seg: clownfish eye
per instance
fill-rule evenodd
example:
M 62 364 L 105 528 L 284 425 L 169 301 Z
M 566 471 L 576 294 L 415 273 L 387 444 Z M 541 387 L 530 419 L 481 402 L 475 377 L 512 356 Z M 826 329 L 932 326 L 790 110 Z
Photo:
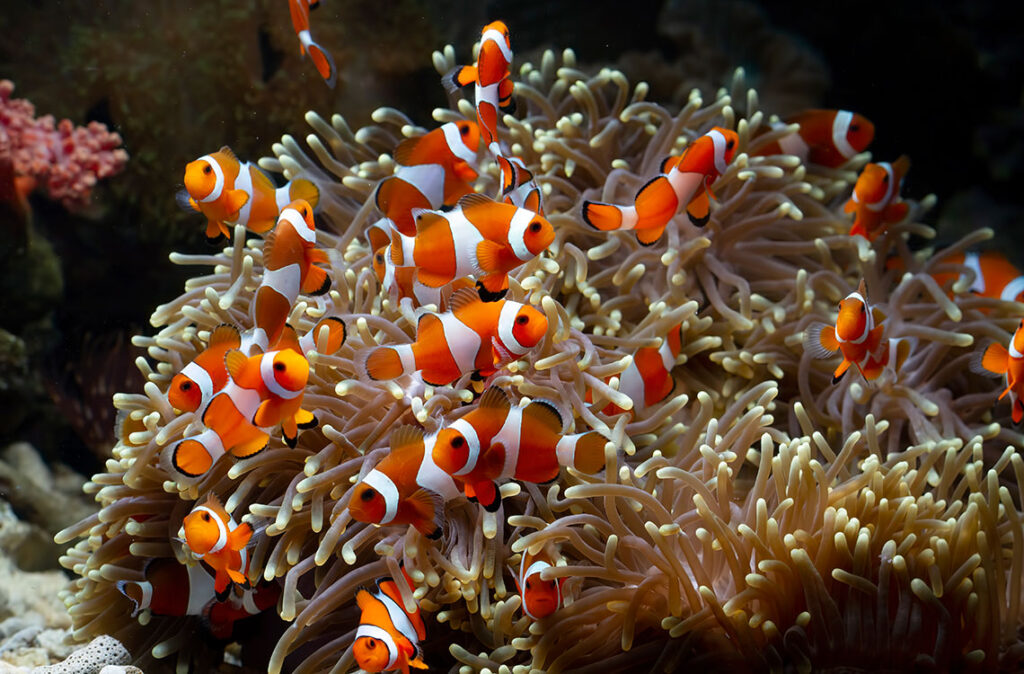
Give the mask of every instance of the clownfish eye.
M 461 448 L 465 443 L 464 438 L 460 435 L 453 437 L 450 444 L 454 448 Z
M 862 304 L 860 308 L 860 312 L 862 313 L 866 313 L 866 305 Z
M 209 164 L 205 164 L 203 169 L 203 173 L 208 175 L 212 172 L 212 168 Z
M 281 372 L 285 371 L 286 367 L 284 363 L 279 361 L 278 361 L 273 364 L 273 369 L 276 371 Z
M 309 215 L 305 207 L 304 207 L 300 209 L 300 213 L 303 218 L 305 218 Z
M 527 581 L 526 584 L 526 589 L 528 590 L 532 589 L 532 583 L 529 581 Z
M 372 638 L 368 638 L 367 641 L 367 648 L 371 650 L 376 648 L 376 640 Z
M 882 179 L 883 184 L 887 184 L 889 181 L 889 175 L 887 172 L 884 177 Z
M 464 136 L 468 134 L 470 130 L 468 126 L 467 125 L 464 125 L 460 126 L 460 134 Z
M 534 221 L 529 225 L 529 230 L 534 233 L 540 232 L 542 228 L 542 224 L 538 221 Z
M 529 317 L 525 315 L 520 315 L 515 319 L 515 323 L 519 325 L 526 325 L 529 321 Z
M 185 391 L 189 391 L 191 388 L 192 382 L 188 381 L 184 381 L 186 382 L 182 382 L 180 386 L 180 390 Z
M 855 123 L 852 123 L 849 127 L 850 131 L 856 132 L 860 130 L 859 124 Z
M 201 512 L 201 519 L 205 522 L 210 522 L 211 519 L 209 514 L 205 512 Z
M 726 150 L 730 150 L 734 147 L 735 143 L 732 139 L 731 139 L 727 141 L 726 146 Z
M 360 496 L 361 500 L 365 502 L 372 500 L 377 494 L 376 490 L 372 488 L 368 488 L 364 490 Z
M 383 253 L 377 253 L 375 257 L 375 259 L 379 264 L 383 264 L 385 260 L 384 261 L 384 257 Z

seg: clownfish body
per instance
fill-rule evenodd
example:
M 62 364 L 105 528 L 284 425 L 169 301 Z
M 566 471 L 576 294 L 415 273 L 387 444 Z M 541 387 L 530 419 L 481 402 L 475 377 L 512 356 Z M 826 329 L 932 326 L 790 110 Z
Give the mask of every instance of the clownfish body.
M 444 76 L 441 81 L 449 93 L 474 83 L 477 117 L 481 138 L 495 155 L 499 155 L 497 131 L 498 111 L 509 113 L 514 112 L 513 87 L 510 72 L 513 56 L 508 28 L 502 21 L 495 21 L 483 27 L 477 61 L 474 66 L 458 66 Z
M 874 125 L 861 114 L 843 110 L 811 109 L 771 125 L 774 129 L 795 123 L 800 125 L 799 130 L 759 149 L 755 154 L 762 156 L 777 154 L 787 154 L 799 157 L 802 163 L 810 163 L 836 169 L 869 146 L 874 136 Z
M 427 669 L 419 644 L 426 636 L 425 626 L 418 607 L 412 613 L 406 610 L 395 580 L 388 578 L 377 581 L 375 590 L 360 589 L 355 597 L 361 612 L 360 620 L 352 648 L 358 666 L 369 673 L 396 670 L 409 674 L 410 667 L 422 669 Z M 405 582 L 411 592 L 413 585 L 403 568 L 403 577 L 399 582 Z
M 448 122 L 420 137 L 406 139 L 395 148 L 394 156 L 397 166 L 394 175 L 381 181 L 375 193 L 375 204 L 403 235 L 415 235 L 415 226 L 412 213 L 414 209 L 428 210 L 454 206 L 460 198 L 472 192 L 472 181 L 477 179 L 476 162 L 480 136 L 477 124 L 469 121 Z
M 878 378 L 886 366 L 890 364 L 897 371 L 909 355 L 911 343 L 908 339 L 887 339 L 883 337 L 885 316 L 877 309 L 870 306 L 867 301 L 865 284 L 863 279 L 857 289 L 841 301 L 835 327 L 817 323 L 810 326 L 805 337 L 804 346 L 813 358 L 829 358 L 837 349 L 843 354 L 843 360 L 833 373 L 833 384 L 837 383 L 853 364 L 867 381 Z
M 904 155 L 893 162 L 870 163 L 865 166 L 856 182 L 851 199 L 846 202 L 843 212 L 856 214 L 850 231 L 850 235 L 860 235 L 872 242 L 883 231 L 887 225 L 901 221 L 909 213 L 909 206 L 900 197 L 902 182 L 910 166 L 910 159 Z
M 710 191 L 710 185 L 722 175 L 733 158 L 738 142 L 738 134 L 734 131 L 715 126 L 711 131 L 698 138 L 678 157 L 670 157 L 662 164 L 662 173 L 649 181 L 639 190 L 631 207 L 588 201 L 583 202 L 582 217 L 591 226 L 601 231 L 636 230 L 639 242 L 644 245 L 652 244 L 659 239 L 667 224 L 681 207 L 685 207 L 692 223 L 703 228 L 710 216 L 709 196 L 714 196 Z
M 306 179 L 296 179 L 277 189 L 268 176 L 254 164 L 239 161 L 229 147 L 225 146 L 218 151 L 201 157 L 189 163 L 186 167 L 184 178 L 185 191 L 178 195 L 182 207 L 204 213 L 208 220 L 205 237 L 212 242 L 231 236 L 231 227 L 240 223 L 253 233 L 262 234 L 273 228 L 282 209 L 292 202 L 302 198 L 314 208 L 319 200 L 319 189 Z
M 391 261 L 390 244 L 375 251 L 372 263 L 375 274 L 381 284 L 382 289 L 401 304 L 408 304 L 412 309 L 433 304 L 439 311 L 446 311 L 448 302 L 442 288 L 431 288 L 418 281 L 416 267 L 398 267 Z M 453 292 L 462 288 L 471 288 L 475 285 L 469 277 L 452 281 L 451 288 Z
M 633 401 L 632 414 L 634 418 L 642 418 L 655 405 L 666 399 L 675 390 L 675 380 L 671 374 L 681 350 L 681 324 L 672 328 L 664 338 L 660 347 L 650 347 L 638 349 L 631 363 L 619 376 L 619 391 L 629 396 Z M 607 415 L 619 414 L 625 411 L 613 403 L 608 403 L 602 411 Z
M 516 206 L 543 215 L 541 192 L 532 172 L 526 167 L 524 162 L 518 157 L 507 157 L 503 155 L 497 155 L 496 159 L 498 163 L 502 180 L 502 199 L 504 203 Z
M 1024 418 L 1024 319 L 1018 325 L 1006 348 L 995 342 L 989 345 L 971 364 L 971 370 L 987 376 L 1004 375 L 1006 387 L 999 396 L 999 400 L 1008 396 L 1011 404 L 1011 414 L 1014 424 L 1020 424 Z
M 349 513 L 358 521 L 382 525 L 411 525 L 424 535 L 433 538 L 440 537 L 444 503 L 460 496 L 459 490 L 451 477 L 435 465 L 432 452 L 437 434 L 424 435 L 421 429 L 413 426 L 403 426 L 392 431 L 389 454 L 374 467 L 355 487 L 349 502 Z
M 496 481 L 510 478 L 539 484 L 557 478 L 561 466 L 571 466 L 582 472 L 595 473 L 604 467 L 604 451 L 606 440 L 595 431 L 568 435 L 564 434 L 561 416 L 550 402 L 535 400 L 523 406 L 512 406 L 507 394 L 493 386 L 483 394 L 474 409 L 439 432 L 433 450 L 434 462 L 443 470 L 462 483 L 466 496 L 493 511 L 500 507 L 500 496 Z
M 543 551 L 536 555 L 530 555 L 525 549 L 522 554 L 519 571 L 514 576 L 515 582 L 522 599 L 522 607 L 525 614 L 533 620 L 541 620 L 553 614 L 562 604 L 564 577 L 544 581 L 541 577 L 541 572 L 554 566 L 549 556 Z
M 230 350 L 239 348 L 241 341 L 238 329 L 231 325 L 221 324 L 211 332 L 207 348 L 197 356 L 172 378 L 167 394 L 168 402 L 176 409 L 182 412 L 193 412 L 205 408 L 215 394 L 222 389 L 227 382 L 228 376 L 224 363 L 224 356 Z
M 316 8 L 319 4 L 319 0 L 289 0 L 289 9 L 294 30 L 300 42 L 300 54 L 308 54 L 319 74 L 325 81 L 329 87 L 334 88 L 337 76 L 337 70 L 331 54 L 313 40 L 310 32 L 309 15 L 310 9 Z
M 415 211 L 416 235 L 410 238 L 393 229 L 390 254 L 395 266 L 416 266 L 418 282 L 432 288 L 438 288 L 469 275 L 475 276 L 488 295 L 487 299 L 498 296 L 508 288 L 508 273 L 532 259 L 549 246 L 554 239 L 554 229 L 548 221 L 534 212 L 492 200 L 480 194 L 474 193 L 461 198 L 456 209 L 448 212 Z
M 434 386 L 442 386 L 453 382 L 464 374 L 475 371 L 486 378 L 508 363 L 526 354 L 538 344 L 547 332 L 548 324 L 546 316 L 534 307 L 507 300 L 484 303 L 473 289 L 462 289 L 453 293 L 449 301 L 451 310 L 442 314 L 428 312 L 421 316 L 417 325 L 417 340 L 410 344 L 376 347 L 367 352 L 361 368 L 371 380 L 386 380 L 419 372 L 424 382 Z
M 311 330 L 298 339 L 296 350 L 301 354 L 305 354 L 314 350 L 322 355 L 331 355 L 337 352 L 344 344 L 347 338 L 347 330 L 346 325 L 342 319 L 334 316 L 329 316 L 319 320 Z M 278 350 L 291 347 L 282 334 L 282 339 L 274 346 L 274 350 Z M 326 342 L 324 351 L 320 351 L 317 345 L 321 335 L 326 329 Z
M 326 270 L 316 265 L 329 263 L 326 252 L 316 247 L 316 233 L 312 207 L 306 201 L 296 200 L 282 209 L 277 226 L 265 239 L 263 254 L 264 272 L 252 306 L 252 317 L 255 328 L 253 339 L 263 351 L 279 339 L 285 323 L 300 292 L 311 295 L 322 295 L 330 289 L 331 279 Z
M 239 524 L 228 514 L 214 494 L 210 493 L 205 502 L 195 507 L 184 519 L 182 526 L 183 538 L 190 551 L 215 571 L 214 590 L 218 598 L 225 598 L 230 583 L 236 583 L 244 589 L 249 589 L 249 582 L 243 571 L 246 567 L 245 549 L 253 534 L 253 527 L 247 521 Z
M 983 297 L 1008 301 L 1024 301 L 1024 275 L 1001 253 L 995 250 L 980 252 L 969 251 L 965 253 L 958 252 L 947 257 L 946 260 L 952 264 L 965 266 L 974 272 L 974 278 L 969 290 Z M 932 276 L 940 286 L 950 281 L 954 281 L 963 276 L 952 273 L 939 273 Z

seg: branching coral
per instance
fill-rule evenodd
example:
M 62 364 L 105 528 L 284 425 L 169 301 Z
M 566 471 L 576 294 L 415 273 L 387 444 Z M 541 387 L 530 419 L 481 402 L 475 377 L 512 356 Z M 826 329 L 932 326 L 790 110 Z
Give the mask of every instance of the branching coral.
M 236 230 L 233 246 L 216 255 L 175 255 L 174 263 L 214 268 L 188 282 L 184 294 L 153 312 L 154 337 L 137 337 L 145 392 L 117 395 L 114 404 L 133 421 L 102 472 L 87 487 L 103 506 L 98 515 L 60 533 L 59 540 L 82 539 L 61 561 L 79 575 L 66 597 L 79 637 L 109 632 L 128 645 L 137 659 L 178 654 L 178 666 L 221 659 L 222 644 L 188 642 L 181 630 L 198 629 L 196 618 L 143 615 L 131 622 L 115 581 L 140 579 L 146 558 L 185 558 L 174 536 L 194 501 L 216 492 L 229 511 L 266 524 L 252 551 L 248 576 L 281 586 L 276 612 L 284 622 L 268 665 L 269 671 L 350 671 L 356 624 L 355 592 L 379 577 L 408 571 L 416 590 L 403 600 L 428 614 L 427 662 L 468 671 L 638 671 L 670 671 L 686 663 L 733 670 L 855 668 L 991 670 L 1019 665 L 1023 552 L 1020 435 L 1009 428 L 991 384 L 963 371 L 978 338 L 1005 340 L 1019 306 L 965 295 L 972 273 L 942 289 L 931 276 L 949 264 L 907 248 L 907 234 L 934 235 L 916 219 L 932 201 L 915 202 L 911 216 L 872 243 L 852 236 L 838 212 L 864 156 L 835 171 L 804 165 L 791 156 L 757 157 L 757 150 L 793 128 L 768 129 L 756 95 L 738 72 L 730 87 L 709 96 L 694 91 L 678 115 L 644 99 L 648 89 L 611 70 L 583 71 L 570 50 L 521 67 L 516 87 L 519 116 L 504 118 L 503 141 L 537 176 L 557 239 L 546 253 L 514 272 L 509 296 L 545 311 L 550 332 L 530 358 L 512 363 L 489 381 L 521 397 L 556 400 L 577 432 L 592 428 L 607 437 L 604 472 L 587 476 L 568 468 L 552 485 L 506 483 L 496 514 L 458 498 L 446 504 L 443 536 L 435 543 L 408 526 L 376 526 L 354 521 L 347 507 L 354 484 L 384 456 L 393 427 L 414 421 L 431 430 L 460 414 L 475 391 L 469 373 L 448 387 L 413 389 L 359 379 L 354 360 L 366 346 L 412 341 L 416 316 L 380 294 L 363 234 L 375 216 L 372 190 L 396 165 L 389 154 L 403 137 L 424 133 L 395 109 L 379 109 L 373 125 L 354 132 L 338 114 L 329 121 L 311 112 L 305 146 L 288 135 L 261 164 L 267 170 L 316 181 L 322 195 L 318 244 L 331 252 L 332 291 L 324 299 L 299 299 L 290 320 L 302 334 L 324 313 L 344 316 L 350 340 L 334 356 L 312 353 L 304 405 L 317 413 L 320 428 L 302 433 L 294 450 L 279 442 L 247 461 L 223 460 L 195 481 L 167 471 L 160 454 L 201 426 L 195 414 L 176 415 L 164 396 L 167 383 L 208 341 L 209 331 L 224 321 L 248 328 L 249 304 L 262 272 L 262 242 Z M 583 198 L 626 203 L 663 160 L 716 124 L 739 132 L 738 154 L 714 187 L 718 200 L 703 230 L 679 215 L 655 246 L 641 247 L 632 234 L 590 231 L 579 216 Z M 851 374 L 833 386 L 830 364 L 812 361 L 801 345 L 812 322 L 835 323 L 836 304 L 864 278 L 871 298 L 887 313 L 886 334 L 916 339 L 909 362 L 869 383 Z M 638 347 L 657 347 L 675 325 L 682 336 L 674 393 L 641 414 L 605 415 L 605 403 L 633 408 L 618 382 Z M 567 578 L 565 606 L 539 623 L 524 617 L 507 568 L 545 547 L 557 551 L 557 564 L 541 577 Z M 452 109 L 434 111 L 438 123 L 474 117 L 472 106 L 461 100 Z M 476 190 L 495 194 L 498 168 L 485 164 Z M 456 63 L 449 47 L 434 60 L 442 74 Z M 244 652 L 257 649 L 258 634 L 235 634 Z M 986 238 L 983 232 L 952 247 L 961 250 Z

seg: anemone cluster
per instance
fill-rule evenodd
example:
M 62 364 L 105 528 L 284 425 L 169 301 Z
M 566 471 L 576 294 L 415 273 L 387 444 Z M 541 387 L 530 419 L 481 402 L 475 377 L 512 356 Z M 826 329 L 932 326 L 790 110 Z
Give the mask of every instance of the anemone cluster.
M 1024 657 L 1020 635 L 1023 563 L 1021 434 L 1011 428 L 996 383 L 968 373 L 967 362 L 986 340 L 1006 341 L 1024 306 L 967 294 L 973 272 L 946 259 L 992 235 L 984 229 L 942 250 L 909 246 L 935 235 L 919 218 L 934 199 L 911 200 L 911 214 L 872 242 L 851 235 L 841 209 L 866 154 L 837 170 L 805 165 L 792 155 L 757 156 L 757 149 L 796 129 L 774 127 L 739 71 L 730 85 L 709 96 L 694 90 L 678 113 L 644 99 L 647 89 L 613 70 L 584 71 L 569 50 L 520 67 L 515 83 L 517 115 L 504 117 L 501 138 L 536 176 L 557 238 L 547 251 L 512 274 L 509 298 L 540 308 L 550 329 L 530 358 L 511 363 L 488 381 L 518 398 L 545 398 L 571 412 L 570 431 L 597 430 L 607 439 L 604 470 L 593 476 L 567 469 L 550 485 L 507 482 L 497 513 L 461 499 L 446 503 L 443 535 L 434 542 L 407 526 L 374 526 L 353 520 L 347 507 L 354 486 L 385 454 L 393 428 L 408 422 L 434 430 L 472 401 L 478 390 L 468 374 L 451 385 L 413 392 L 360 377 L 355 360 L 369 346 L 413 340 L 416 316 L 381 293 L 364 233 L 377 218 L 372 191 L 396 166 L 390 154 L 403 138 L 426 133 L 396 109 L 380 108 L 371 125 L 353 132 L 341 116 L 305 115 L 312 130 L 303 143 L 287 135 L 259 165 L 271 172 L 314 181 L 321 191 L 317 243 L 330 253 L 332 289 L 324 298 L 299 298 L 289 319 L 301 335 L 326 314 L 341 315 L 349 327 L 348 342 L 331 357 L 312 352 L 304 402 L 321 422 L 289 449 L 278 439 L 251 459 L 223 458 L 200 480 L 183 480 L 160 461 L 169 446 L 201 425 L 194 413 L 177 414 L 164 397 L 170 378 L 203 349 L 211 330 L 225 321 L 245 328 L 262 271 L 262 241 L 237 228 L 232 246 L 212 255 L 172 255 L 173 263 L 198 267 L 183 294 L 153 312 L 155 335 L 135 337 L 145 389 L 115 396 L 115 405 L 130 421 L 103 472 L 85 486 L 102 506 L 98 514 L 60 533 L 58 541 L 80 540 L 60 561 L 78 576 L 65 596 L 78 638 L 108 633 L 125 643 L 139 662 L 172 656 L 179 670 L 222 662 L 227 642 L 203 638 L 203 619 L 131 613 L 117 581 L 139 580 L 148 558 L 186 559 L 176 535 L 192 505 L 215 492 L 229 511 L 258 525 L 248 576 L 280 587 L 275 620 L 235 631 L 231 653 L 254 654 L 272 631 L 270 660 L 253 665 L 274 672 L 352 671 L 357 589 L 407 569 L 427 625 L 426 662 L 434 667 L 483 672 L 667 671 L 693 665 L 736 671 L 776 669 L 1014 670 Z M 631 233 L 592 231 L 579 216 L 584 198 L 626 204 L 660 165 L 714 125 L 737 130 L 737 155 L 715 185 L 710 223 L 699 229 L 679 214 L 656 244 L 642 247 Z M 854 372 L 832 384 L 833 363 L 813 360 L 802 348 L 804 332 L 812 323 L 835 323 L 837 303 L 863 280 L 887 318 L 887 336 L 916 338 L 908 362 L 867 383 Z M 674 326 L 682 326 L 673 393 L 642 413 L 605 414 L 607 402 L 629 411 L 634 402 L 617 387 L 637 348 L 658 346 Z M 558 560 L 546 576 L 566 578 L 564 606 L 540 622 L 525 617 L 511 576 L 522 554 L 545 549 Z M 476 118 L 470 101 L 454 99 L 451 109 L 434 111 L 437 123 Z M 498 167 L 485 163 L 475 189 L 490 196 L 498 192 Z M 455 66 L 455 51 L 450 46 L 433 57 L 439 74 Z M 932 276 L 942 271 L 963 275 L 940 287 Z

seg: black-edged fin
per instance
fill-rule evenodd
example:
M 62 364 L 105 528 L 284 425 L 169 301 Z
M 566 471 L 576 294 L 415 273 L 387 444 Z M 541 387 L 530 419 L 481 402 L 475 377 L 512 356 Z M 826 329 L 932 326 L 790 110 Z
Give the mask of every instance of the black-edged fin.
M 180 210 L 190 213 L 194 213 L 199 212 L 199 209 L 192 204 L 191 198 L 187 190 L 183 187 L 175 193 L 175 200 L 176 204 Z
M 236 156 L 232 149 L 228 146 L 224 144 L 218 151 L 233 160 L 238 161 Z
M 486 390 L 477 403 L 478 407 L 483 408 L 490 408 L 505 413 L 511 408 L 511 401 L 507 393 L 502 389 L 496 386 L 491 386 Z
M 542 399 L 535 399 L 523 409 L 523 414 L 524 418 L 531 418 L 556 433 L 561 433 L 564 427 L 562 417 L 558 409 L 554 403 L 550 401 Z
M 497 203 L 489 197 L 481 193 L 474 192 L 470 192 L 460 198 L 457 204 L 460 209 L 467 210 L 477 207 L 489 207 Z
M 494 302 L 499 301 L 505 298 L 508 292 L 508 288 L 507 287 L 496 292 L 492 292 L 485 287 L 480 281 L 476 281 L 476 287 L 480 299 L 484 302 Z
M 423 429 L 418 426 L 409 424 L 404 424 L 394 429 L 390 436 L 390 448 L 392 452 L 419 445 L 422 446 L 424 434 Z
M 464 288 L 457 289 L 452 295 L 449 300 L 449 308 L 451 312 L 463 310 L 476 304 L 482 301 L 480 296 L 475 288 Z
M 814 359 L 826 359 L 831 357 L 835 354 L 835 350 L 829 350 L 822 342 L 821 335 L 823 331 L 828 330 L 834 331 L 834 327 L 821 323 L 814 323 L 808 327 L 805 331 L 803 343 L 804 350 Z
M 436 532 L 440 533 L 444 515 L 444 499 L 437 493 L 425 488 L 419 488 L 408 498 L 408 502 L 416 512 L 420 519 L 420 523 L 416 527 L 423 535 L 430 537 Z M 427 527 L 428 523 L 433 525 L 432 529 Z

